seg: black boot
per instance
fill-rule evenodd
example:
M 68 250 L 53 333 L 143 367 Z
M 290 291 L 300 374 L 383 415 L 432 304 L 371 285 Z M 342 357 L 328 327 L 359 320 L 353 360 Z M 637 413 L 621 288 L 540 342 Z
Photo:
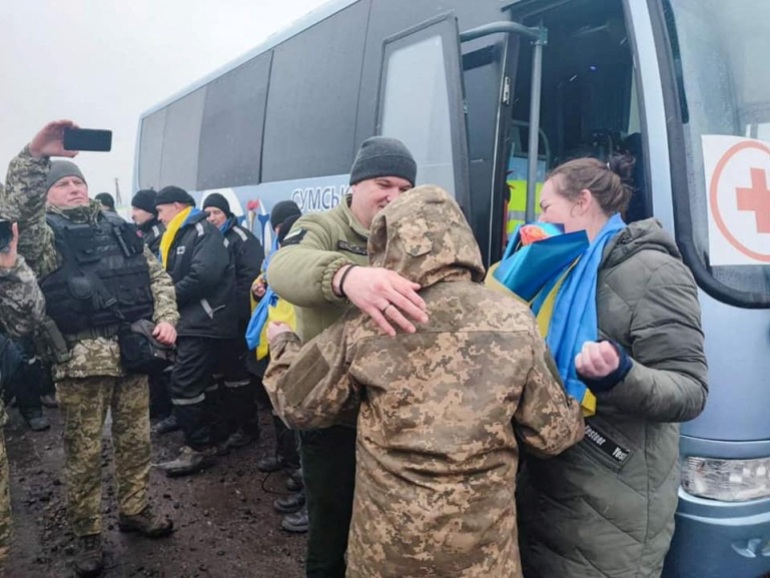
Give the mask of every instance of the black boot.
M 275 500 L 273 506 L 276 511 L 282 513 L 293 513 L 299 511 L 304 507 L 306 499 L 304 493 L 298 492 Z
M 128 516 L 120 514 L 118 524 L 120 531 L 125 533 L 130 532 L 137 532 L 146 537 L 151 538 L 159 538 L 169 536 L 173 530 L 173 521 L 167 517 L 157 514 L 149 504 L 139 514 Z
M 280 470 L 287 466 L 286 462 L 281 455 L 276 455 L 272 456 L 268 456 L 257 461 L 257 469 L 262 472 L 275 472 Z
M 200 450 L 196 450 L 188 446 L 184 446 L 181 450 L 179 455 L 176 459 L 157 465 L 165 472 L 168 477 L 177 477 L 191 474 L 199 472 L 209 467 L 215 463 L 216 457 L 216 448 L 208 448 Z
M 298 468 L 290 473 L 286 481 L 286 488 L 290 491 L 299 491 L 303 489 L 304 485 L 302 475 L 302 469 Z
M 281 523 L 281 528 L 286 531 L 292 533 L 306 533 L 308 530 L 309 521 L 307 508 L 304 508 L 294 514 L 290 514 L 284 517 Z
M 180 429 L 180 427 L 175 416 L 172 414 L 158 422 L 152 427 L 152 433 L 160 435 L 170 433 L 176 431 Z
M 20 409 L 20 413 L 25 421 L 32 431 L 43 431 L 50 428 L 50 424 L 46 417 L 43 414 L 41 409 L 33 410 L 28 409 L 24 410 Z
M 101 534 L 78 537 L 79 544 L 77 556 L 75 560 L 75 568 L 78 575 L 83 578 L 89 578 L 98 576 L 102 573 L 103 567 L 103 561 L 101 541 Z

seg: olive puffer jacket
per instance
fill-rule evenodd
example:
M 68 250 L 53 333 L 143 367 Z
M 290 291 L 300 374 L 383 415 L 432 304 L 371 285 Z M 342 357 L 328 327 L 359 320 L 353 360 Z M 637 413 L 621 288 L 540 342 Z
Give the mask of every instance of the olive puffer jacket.
M 556 457 L 545 461 L 530 457 L 522 473 L 518 496 L 522 559 L 525 578 L 658 578 L 673 532 L 679 480 L 678 446 L 679 422 L 693 419 L 703 410 L 708 393 L 707 375 L 696 283 L 683 262 L 674 241 L 653 219 L 630 224 L 607 245 L 600 268 L 597 287 L 598 322 L 601 338 L 614 340 L 625 348 L 634 363 L 626 378 L 608 392 L 597 394 L 597 415 L 587 419 L 585 440 Z

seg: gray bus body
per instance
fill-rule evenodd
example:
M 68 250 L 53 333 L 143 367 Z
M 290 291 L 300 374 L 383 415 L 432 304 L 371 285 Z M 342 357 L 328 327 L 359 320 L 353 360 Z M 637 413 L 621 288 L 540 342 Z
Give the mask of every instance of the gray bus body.
M 770 571 L 770 313 L 770 178 L 770 77 L 761 59 L 770 53 L 770 2 L 755 0 L 340 0 L 329 3 L 241 58 L 143 114 L 136 150 L 135 189 L 178 184 L 200 197 L 221 191 L 268 248 L 271 244 L 270 210 L 276 202 L 292 197 L 305 212 L 330 209 L 348 192 L 348 171 L 359 143 L 372 134 L 385 134 L 403 139 L 418 158 L 418 183 L 438 183 L 454 193 L 470 221 L 488 264 L 500 259 L 507 233 L 536 206 L 535 191 L 547 168 L 580 154 L 601 156 L 623 149 L 637 156 L 636 193 L 627 220 L 656 216 L 675 237 L 699 284 L 710 371 L 710 397 L 703 416 L 681 427 L 682 481 L 676 531 L 663 576 L 702 578 L 756 578 Z M 729 208 L 723 199 L 735 192 Z

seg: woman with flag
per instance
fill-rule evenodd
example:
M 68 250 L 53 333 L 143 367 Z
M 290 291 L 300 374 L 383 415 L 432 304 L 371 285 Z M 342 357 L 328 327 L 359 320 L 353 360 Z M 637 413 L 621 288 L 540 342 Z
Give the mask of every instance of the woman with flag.
M 494 276 L 511 289 L 526 275 L 526 299 L 531 304 L 569 393 L 581 401 L 586 419 L 585 439 L 559 456 L 543 461 L 531 455 L 524 467 L 518 493 L 523 570 L 526 578 L 584 578 L 659 577 L 673 532 L 679 480 L 678 460 L 679 422 L 691 420 L 701 413 L 707 397 L 707 372 L 696 285 L 673 240 L 654 218 L 626 225 L 621 217 L 633 192 L 627 180 L 633 168 L 633 157 L 617 156 L 606 164 L 590 157 L 570 161 L 553 170 L 544 184 L 541 199 L 543 230 L 524 248 L 520 234 L 516 242 L 522 247 L 501 263 Z M 553 235 L 553 225 L 563 226 L 563 234 Z

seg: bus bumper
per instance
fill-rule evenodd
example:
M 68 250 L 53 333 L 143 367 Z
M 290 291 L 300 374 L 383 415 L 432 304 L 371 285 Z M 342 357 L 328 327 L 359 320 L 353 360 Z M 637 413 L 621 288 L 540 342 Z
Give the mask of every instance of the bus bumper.
M 770 499 L 757 500 L 752 502 L 730 503 L 698 498 L 687 494 L 680 487 L 678 509 L 676 515 L 676 529 L 664 568 L 663 578 L 760 578 L 770 572 Z

